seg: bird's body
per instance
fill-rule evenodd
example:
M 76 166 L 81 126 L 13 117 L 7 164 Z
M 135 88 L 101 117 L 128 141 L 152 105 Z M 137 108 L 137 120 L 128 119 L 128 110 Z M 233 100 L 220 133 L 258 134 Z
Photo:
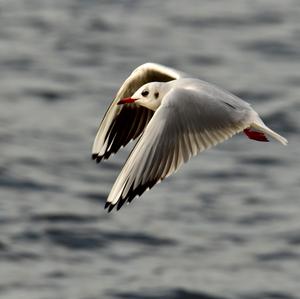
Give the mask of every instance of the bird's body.
M 267 127 L 248 103 L 230 93 L 207 82 L 189 77 L 185 74 L 167 67 L 151 63 L 147 63 L 137 68 L 124 83 L 104 117 L 94 141 L 92 158 L 99 162 L 108 157 L 131 140 L 141 136 L 126 162 L 110 193 L 105 206 L 111 211 L 115 205 L 118 209 L 126 202 L 131 202 L 134 197 L 141 194 L 146 190 L 173 173 L 185 162 L 198 153 L 225 140 L 242 131 L 251 139 L 262 141 L 268 141 L 265 135 L 269 135 L 283 144 L 287 144 L 287 140 Z

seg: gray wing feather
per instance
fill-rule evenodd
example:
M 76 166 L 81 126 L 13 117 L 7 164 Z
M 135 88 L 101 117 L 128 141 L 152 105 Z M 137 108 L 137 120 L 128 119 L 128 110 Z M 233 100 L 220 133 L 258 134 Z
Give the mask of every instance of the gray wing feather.
M 114 185 L 108 198 L 106 206 L 110 212 L 116 204 L 118 210 L 126 201 L 130 202 L 135 196 L 140 195 L 159 181 L 172 174 L 185 162 L 198 153 L 215 145 L 225 140 L 246 128 L 251 122 L 253 110 L 247 105 L 243 105 L 239 108 L 233 108 L 203 92 L 178 88 L 180 89 L 172 89 L 164 98 L 161 106 L 156 112 L 149 123 L 142 136 L 132 151 Z
M 161 82 L 166 82 L 186 76 L 184 74 L 171 68 L 166 67 L 162 65 L 151 63 L 147 63 L 136 68 L 123 84 L 117 94 L 106 113 L 99 127 L 93 144 L 92 157 L 99 162 L 103 159 L 108 159 L 111 154 L 117 152 L 121 147 L 126 145 L 130 141 L 136 139 L 141 134 L 153 115 L 153 111 L 135 104 L 117 105 L 117 103 L 120 99 L 132 96 L 137 89 L 147 83 L 156 81 Z

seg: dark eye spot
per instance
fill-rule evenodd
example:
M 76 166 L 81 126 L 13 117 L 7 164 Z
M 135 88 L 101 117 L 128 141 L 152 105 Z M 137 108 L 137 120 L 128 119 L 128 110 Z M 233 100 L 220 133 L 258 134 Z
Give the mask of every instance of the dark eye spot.
M 154 95 L 156 99 L 158 98 L 159 94 L 159 92 L 156 92 Z
M 145 90 L 141 93 L 143 97 L 147 97 L 149 93 L 149 91 Z

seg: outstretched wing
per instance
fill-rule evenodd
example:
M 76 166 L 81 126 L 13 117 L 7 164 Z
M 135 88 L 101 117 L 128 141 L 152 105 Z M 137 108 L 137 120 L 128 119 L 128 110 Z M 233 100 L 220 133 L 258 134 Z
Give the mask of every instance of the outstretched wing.
M 121 146 L 125 146 L 131 140 L 135 139 L 141 134 L 153 115 L 153 111 L 135 104 L 117 105 L 117 103 L 120 99 L 132 96 L 141 86 L 147 83 L 156 81 L 159 82 L 165 82 L 177 79 L 184 76 L 184 74 L 174 69 L 153 63 L 146 63 L 135 69 L 132 73 L 125 81 L 119 90 L 115 98 L 108 109 L 101 123 L 95 138 L 92 150 L 92 158 L 99 162 L 103 159 L 108 159 L 111 154 L 117 152 Z
M 222 102 L 211 94 L 199 91 L 178 88 L 170 90 L 163 100 L 162 105 L 155 113 L 145 130 L 142 136 L 132 151 L 113 187 L 109 196 L 105 206 L 110 212 L 116 204 L 118 210 L 126 201 L 130 202 L 135 196 L 140 195 L 146 190 L 154 185 L 161 180 L 175 172 L 181 165 L 199 152 L 209 148 L 225 140 L 249 126 L 254 112 L 249 105 L 239 106 L 228 105 L 230 94 L 223 93 L 224 98 Z

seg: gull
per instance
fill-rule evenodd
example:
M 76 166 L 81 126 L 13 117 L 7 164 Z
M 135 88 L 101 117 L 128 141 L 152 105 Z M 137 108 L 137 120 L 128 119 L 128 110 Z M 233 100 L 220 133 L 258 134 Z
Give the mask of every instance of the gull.
M 186 74 L 169 67 L 154 63 L 145 63 L 135 69 L 122 85 L 106 113 L 101 123 L 95 138 L 92 150 L 92 159 L 99 163 L 103 159 L 107 159 L 132 140 L 138 139 L 110 192 L 105 205 L 109 212 L 115 207 L 119 210 L 125 202 L 130 202 L 160 181 L 174 173 L 183 163 L 188 161 L 191 157 L 224 141 L 238 133 L 244 132 L 248 138 L 258 141 L 268 142 L 267 135 L 283 144 L 287 145 L 287 140 L 266 126 L 257 113 L 249 104 L 231 93 L 214 85 L 198 79 L 192 78 Z

